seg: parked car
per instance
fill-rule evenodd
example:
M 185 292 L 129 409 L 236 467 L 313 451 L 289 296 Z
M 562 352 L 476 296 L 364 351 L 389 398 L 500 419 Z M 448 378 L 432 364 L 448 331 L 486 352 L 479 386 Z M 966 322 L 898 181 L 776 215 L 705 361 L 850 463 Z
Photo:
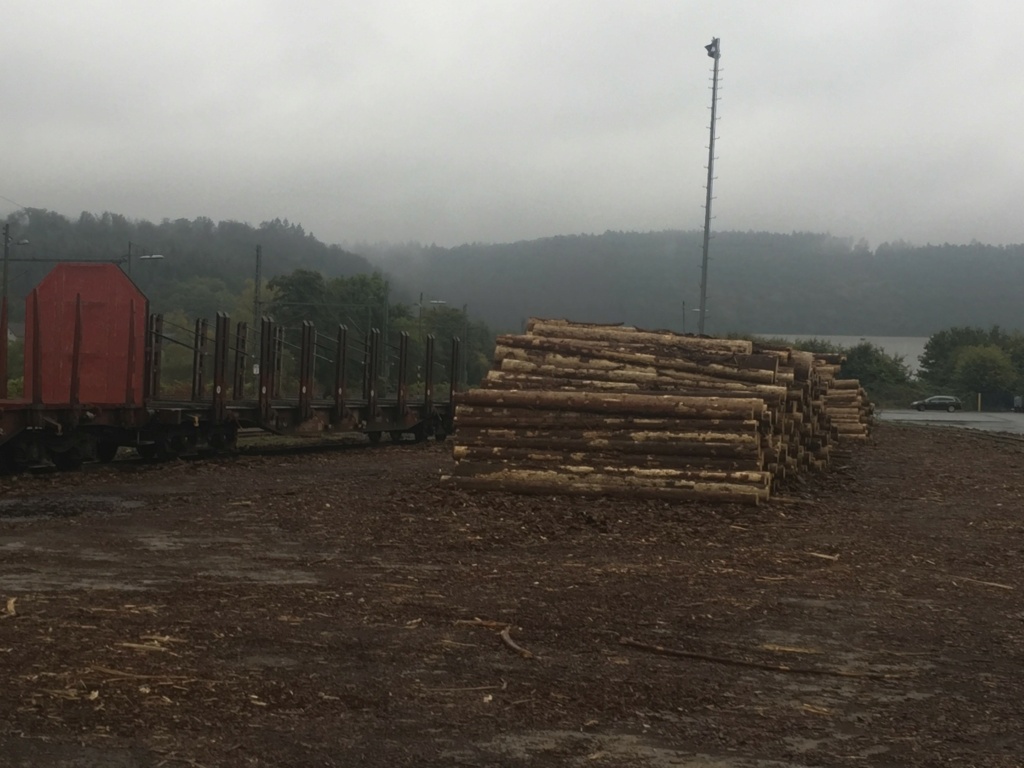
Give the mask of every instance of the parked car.
M 928 398 L 911 403 L 911 407 L 919 411 L 932 410 L 944 410 L 952 413 L 963 408 L 962 403 L 959 398 L 952 396 L 933 396 Z

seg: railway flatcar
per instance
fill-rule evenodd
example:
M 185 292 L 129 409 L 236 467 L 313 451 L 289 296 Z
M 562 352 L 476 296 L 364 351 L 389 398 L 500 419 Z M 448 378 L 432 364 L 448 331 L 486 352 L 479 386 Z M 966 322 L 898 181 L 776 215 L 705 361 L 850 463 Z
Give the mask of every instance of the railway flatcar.
M 447 362 L 435 361 L 435 338 L 426 336 L 424 361 L 416 385 L 418 397 L 410 397 L 409 335 L 399 333 L 396 344 L 388 344 L 377 329 L 366 329 L 354 339 L 343 325 L 324 335 L 306 321 L 300 329 L 285 329 L 266 316 L 254 330 L 220 312 L 213 324 L 198 319 L 187 343 L 165 331 L 163 316 L 150 314 L 148 299 L 117 264 L 80 262 L 56 266 L 26 298 L 23 395 L 11 398 L 8 392 L 7 305 L 0 306 L 0 470 L 10 471 L 51 464 L 60 469 L 76 469 L 85 461 L 111 461 L 122 447 L 130 447 L 147 459 L 169 458 L 202 448 L 221 450 L 234 447 L 240 430 L 254 428 L 277 434 L 337 432 L 361 433 L 373 444 L 386 434 L 394 441 L 442 439 L 451 431 L 460 351 L 460 340 L 453 337 Z M 187 344 L 192 354 L 191 392 L 183 397 L 164 397 L 160 381 L 166 344 Z M 435 388 L 447 384 L 446 396 L 435 400 Z

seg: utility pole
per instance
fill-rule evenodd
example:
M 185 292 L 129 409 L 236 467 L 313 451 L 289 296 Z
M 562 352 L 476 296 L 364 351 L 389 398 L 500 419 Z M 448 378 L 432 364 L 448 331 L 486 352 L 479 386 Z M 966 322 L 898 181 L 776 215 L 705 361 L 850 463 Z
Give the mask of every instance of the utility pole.
M 260 345 L 259 336 L 261 329 L 261 312 L 262 308 L 260 294 L 262 263 L 262 250 L 260 245 L 256 245 L 256 256 L 254 282 L 254 289 L 253 312 L 252 327 L 250 334 L 252 341 L 253 359 L 258 365 L 260 352 Z
M 3 281 L 2 296 L 3 303 L 6 304 L 8 299 L 8 270 L 9 256 L 10 236 L 9 231 L 10 227 L 9 223 L 5 223 L 3 227 L 3 254 L 2 277 Z M 5 338 L 4 343 L 7 343 Z
M 3 281 L 2 294 L 0 301 L 0 399 L 8 399 L 8 348 L 9 344 L 8 333 L 8 274 L 9 240 L 9 224 L 5 223 L 3 227 L 3 254 L 2 277 Z
M 713 196 L 712 191 L 714 176 L 713 170 L 716 121 L 716 115 L 720 51 L 720 38 L 712 38 L 711 44 L 705 46 L 708 56 L 714 59 L 711 113 L 708 170 L 706 189 L 705 215 L 700 293 L 698 334 L 703 337 L 705 330 L 708 266 L 712 202 Z
M 10 235 L 10 223 L 5 223 L 2 228 L 3 246 L 2 281 L 2 301 L 6 302 L 9 297 L 9 273 L 10 247 L 12 243 Z M 29 245 L 29 240 L 25 239 L 21 239 L 14 244 L 19 245 Z
M 390 322 L 389 321 L 390 309 L 389 304 L 390 290 L 389 281 L 384 281 L 384 294 L 382 320 L 383 355 L 382 364 L 382 377 L 386 387 L 390 379 L 390 368 L 389 364 L 390 356 L 388 353 L 389 345 Z
M 468 304 L 464 304 L 462 309 L 464 322 L 464 333 L 462 341 L 463 345 L 461 357 L 462 359 L 462 383 L 464 388 L 468 389 L 468 358 L 470 350 L 469 336 L 470 332 L 470 323 L 468 313 Z
M 256 256 L 254 282 L 253 321 L 253 334 L 258 332 L 261 315 L 261 301 L 260 294 L 262 261 L 262 250 L 260 245 L 256 245 Z

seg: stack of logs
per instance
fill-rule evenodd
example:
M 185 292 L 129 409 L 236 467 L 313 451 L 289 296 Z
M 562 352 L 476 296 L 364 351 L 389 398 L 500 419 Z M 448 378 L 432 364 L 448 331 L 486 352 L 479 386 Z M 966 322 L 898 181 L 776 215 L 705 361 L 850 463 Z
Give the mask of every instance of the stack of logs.
M 532 493 L 757 503 L 768 499 L 777 482 L 800 471 L 824 469 L 838 437 L 866 436 L 870 406 L 856 381 L 835 380 L 840 361 L 782 347 L 756 347 L 751 341 L 702 338 L 624 327 L 532 319 L 525 334 L 498 337 L 494 365 L 479 388 L 461 394 L 457 402 L 454 483 L 463 488 Z

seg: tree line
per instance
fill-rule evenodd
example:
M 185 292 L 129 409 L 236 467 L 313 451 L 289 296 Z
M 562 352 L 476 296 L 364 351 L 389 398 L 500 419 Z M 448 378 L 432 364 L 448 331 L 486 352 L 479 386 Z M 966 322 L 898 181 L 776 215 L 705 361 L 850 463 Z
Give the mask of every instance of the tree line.
M 255 308 L 291 325 L 307 318 L 324 330 L 344 323 L 357 335 L 374 326 L 409 335 L 413 356 L 420 355 L 425 335 L 466 337 L 471 350 L 462 377 L 475 382 L 489 366 L 495 332 L 519 332 L 530 315 L 695 332 L 702 241 L 700 231 L 626 232 L 564 236 L 505 244 L 468 244 L 451 248 L 416 243 L 327 245 L 296 223 L 278 219 L 253 226 L 242 222 L 180 219 L 151 223 L 109 213 L 83 213 L 74 220 L 44 209 L 23 209 L 7 217 L 12 236 L 9 290 L 14 321 L 19 318 L 22 297 L 59 259 L 119 262 L 151 299 L 151 310 L 166 313 L 171 325 L 188 328 L 192 320 L 226 310 L 234 320 L 252 321 Z M 919 392 L 983 393 L 993 407 L 1003 407 L 1023 385 L 1024 343 L 1015 328 L 1024 328 L 1024 302 L 1019 301 L 1019 286 L 1024 285 L 1024 246 L 883 244 L 872 250 L 866 242 L 812 233 L 718 232 L 712 243 L 706 330 L 716 336 L 770 332 L 776 335 L 916 335 L 930 337 L 918 378 L 912 378 L 899 360 L 884 360 L 878 349 L 848 349 L 848 370 L 896 398 Z M 260 307 L 255 307 L 257 265 L 260 272 Z
M 978 243 L 915 246 L 901 242 L 882 244 L 873 249 L 865 242 L 822 233 L 716 232 L 710 244 L 706 331 L 719 337 L 730 333 L 805 336 L 929 336 L 945 328 L 966 326 L 1024 328 L 1024 245 L 992 246 Z M 387 270 L 432 291 L 447 291 L 484 308 L 484 319 L 495 328 L 517 330 L 527 316 L 562 317 L 594 322 L 622 322 L 635 326 L 691 332 L 697 329 L 702 253 L 701 231 L 663 231 L 564 236 L 505 244 L 469 244 L 450 248 L 441 246 L 358 244 L 353 249 Z
M 702 253 L 701 231 L 620 232 L 562 236 L 502 244 L 473 243 L 450 247 L 414 243 L 327 245 L 296 223 L 278 219 L 254 226 L 236 221 L 189 220 L 137 221 L 115 214 L 81 214 L 75 221 L 42 209 L 24 209 L 8 217 L 14 240 L 30 239 L 29 246 L 12 248 L 11 295 L 23 296 L 51 265 L 38 259 L 121 260 L 158 309 L 180 309 L 190 315 L 212 314 L 255 282 L 257 245 L 262 247 L 262 276 L 271 278 L 305 268 L 331 278 L 379 272 L 388 280 L 395 301 L 414 305 L 420 293 L 453 307 L 467 306 L 470 314 L 500 332 L 519 331 L 529 316 L 559 317 L 693 332 L 696 328 Z M 816 233 L 723 232 L 716 233 L 711 244 L 705 330 L 719 337 L 730 333 L 791 335 L 927 336 L 952 327 L 1024 328 L 1024 305 L 1019 296 L 1024 280 L 1024 246 L 883 244 L 871 249 L 866 242 Z M 150 253 L 164 256 L 158 262 L 140 258 Z
M 1004 330 L 998 326 L 987 328 L 965 326 L 945 329 L 931 335 L 926 342 L 916 375 L 912 375 L 910 367 L 903 356 L 890 354 L 877 345 L 865 341 L 846 347 L 821 339 L 814 338 L 791 341 L 784 338 L 760 339 L 768 342 L 820 353 L 839 353 L 846 357 L 838 377 L 859 379 L 874 403 L 891 407 L 906 407 L 911 401 L 935 394 L 954 394 L 974 406 L 980 396 L 982 409 L 1006 410 L 1014 407 L 1016 397 L 1024 394 L 1024 333 Z

